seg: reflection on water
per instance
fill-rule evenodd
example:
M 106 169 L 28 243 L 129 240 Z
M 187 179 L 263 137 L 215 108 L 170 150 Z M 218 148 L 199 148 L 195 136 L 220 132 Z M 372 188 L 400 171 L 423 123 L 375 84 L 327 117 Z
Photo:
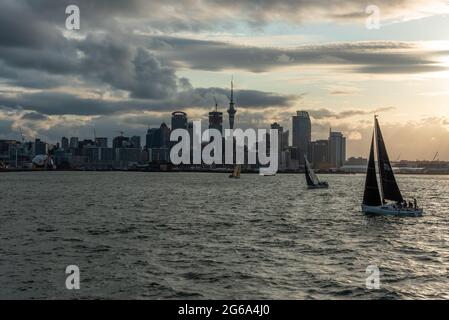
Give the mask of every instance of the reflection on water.
M 427 214 L 420 218 L 376 217 L 363 215 L 360 210 L 364 175 L 330 175 L 325 177 L 330 183 L 329 190 L 306 190 L 303 175 L 278 175 L 271 178 L 244 174 L 240 180 L 229 179 L 226 174 L 156 173 L 37 172 L 4 174 L 0 175 L 0 203 L 0 298 L 134 298 L 175 299 L 179 298 L 222 299 L 383 298 L 449 298 L 447 275 L 449 249 L 448 207 L 449 176 L 397 176 L 404 195 L 416 195 Z M 65 267 L 72 264 L 79 266 L 81 273 L 81 291 L 65 290 Z M 370 264 L 379 266 L 381 273 L 381 289 L 368 291 L 365 286 L 365 270 Z

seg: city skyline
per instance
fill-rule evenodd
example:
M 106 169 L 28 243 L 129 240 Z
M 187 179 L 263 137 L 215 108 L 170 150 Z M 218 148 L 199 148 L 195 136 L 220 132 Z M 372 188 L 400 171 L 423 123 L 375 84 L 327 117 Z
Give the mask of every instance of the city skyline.
M 367 28 L 369 1 L 334 1 L 260 2 L 246 1 L 230 4 L 225 1 L 164 1 L 164 7 L 157 1 L 132 0 L 124 4 L 118 1 L 43 1 L 37 2 L 22 0 L 1 2 L 0 9 L 2 28 L 0 40 L 0 138 L 17 138 L 21 127 L 27 136 L 55 142 L 64 135 L 87 137 L 94 128 L 103 136 L 113 136 L 120 130 L 131 136 L 164 122 L 169 123 L 171 110 L 185 111 L 194 119 L 206 121 L 217 100 L 220 111 L 227 115 L 231 78 L 235 79 L 236 121 L 240 128 L 267 127 L 276 122 L 292 132 L 290 116 L 298 110 L 307 110 L 316 127 L 312 132 L 313 141 L 326 138 L 330 126 L 346 134 L 349 156 L 366 156 L 370 139 L 372 116 L 377 113 L 382 121 L 384 137 L 388 140 L 392 158 L 431 160 L 437 151 L 441 160 L 449 160 L 449 98 L 448 2 L 442 0 L 420 1 L 378 1 L 379 28 Z M 78 5 L 81 15 L 80 30 L 67 30 L 65 8 L 70 4 Z

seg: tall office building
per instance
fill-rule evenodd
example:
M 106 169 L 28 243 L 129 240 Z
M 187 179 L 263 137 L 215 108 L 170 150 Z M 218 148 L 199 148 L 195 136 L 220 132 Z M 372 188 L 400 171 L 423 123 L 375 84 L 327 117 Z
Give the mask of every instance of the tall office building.
M 341 132 L 332 132 L 330 129 L 329 140 L 329 162 L 332 167 L 337 168 L 342 167 L 346 159 L 346 139 Z
M 113 149 L 124 148 L 128 147 L 129 145 L 129 137 L 119 136 L 118 136 L 113 139 Z
M 70 145 L 69 145 L 71 149 L 77 149 L 79 146 L 79 141 L 78 137 L 71 137 L 70 140 Z
M 311 121 L 308 112 L 304 111 L 298 111 L 296 116 L 292 116 L 292 126 L 293 132 L 292 141 L 292 145 L 298 149 L 299 153 L 299 159 L 300 163 L 303 163 L 303 159 L 304 155 L 308 153 L 308 149 L 311 141 Z M 309 160 L 311 158 L 308 156 Z
M 187 125 L 187 115 L 185 112 L 179 111 L 177 111 L 172 113 L 171 124 L 171 130 L 182 129 L 186 129 Z
M 216 102 L 215 106 L 215 110 L 211 112 L 209 112 L 209 129 L 215 129 L 221 132 L 219 133 L 222 133 L 223 129 L 223 113 L 218 111 L 218 106 Z
M 329 141 L 327 140 L 319 140 L 311 142 L 310 147 L 310 155 L 312 166 L 316 169 L 324 169 L 328 167 L 329 163 Z
M 47 143 L 43 142 L 39 139 L 35 139 L 34 146 L 33 154 L 36 155 L 47 155 L 48 151 L 48 147 Z
M 131 146 L 132 148 L 141 149 L 141 137 L 139 136 L 132 136 L 130 140 Z
M 69 142 L 68 138 L 64 137 L 62 137 L 61 140 L 61 148 L 65 150 L 68 150 L 69 148 Z
M 154 128 L 148 129 L 146 137 L 146 148 L 148 149 L 159 148 L 169 148 L 170 146 L 170 130 L 166 124 L 162 123 L 160 127 L 161 128 Z
M 283 127 L 279 124 L 275 122 L 276 123 L 271 124 L 271 129 L 277 129 L 278 131 L 278 151 L 280 152 L 282 151 L 284 147 L 283 146 Z
M 95 137 L 95 145 L 98 147 L 103 148 L 107 148 L 108 139 L 105 137 Z

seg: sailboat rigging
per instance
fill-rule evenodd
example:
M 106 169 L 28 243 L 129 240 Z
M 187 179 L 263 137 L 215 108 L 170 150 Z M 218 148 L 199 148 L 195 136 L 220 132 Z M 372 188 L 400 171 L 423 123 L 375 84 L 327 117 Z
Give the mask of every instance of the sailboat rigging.
M 313 169 L 312 169 L 310 164 L 306 156 L 304 157 L 305 163 L 305 174 L 307 185 L 309 189 L 320 189 L 327 188 L 329 187 L 328 183 L 324 181 L 320 181 Z
M 407 203 L 404 199 L 395 178 L 377 117 L 375 117 L 374 131 L 372 137 L 365 184 L 364 194 L 362 206 L 362 211 L 366 213 L 389 215 L 407 215 L 418 216 L 423 214 L 423 209 L 419 208 L 415 199 L 413 205 L 411 202 Z M 375 145 L 377 145 L 377 157 L 380 182 L 380 188 L 377 180 L 377 176 L 375 160 Z
M 240 179 L 241 169 L 241 165 L 236 165 L 234 168 L 233 172 L 232 173 L 229 177 L 229 178 Z

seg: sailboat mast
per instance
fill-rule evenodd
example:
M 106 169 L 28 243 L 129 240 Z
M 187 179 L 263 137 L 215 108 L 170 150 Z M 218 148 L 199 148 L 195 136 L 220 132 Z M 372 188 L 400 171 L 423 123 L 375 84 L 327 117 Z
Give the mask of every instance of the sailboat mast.
M 376 124 L 377 115 L 375 115 L 374 118 L 374 131 L 375 139 L 374 137 L 375 143 L 375 150 L 378 152 L 375 152 L 377 159 L 377 164 L 378 168 L 377 172 L 379 172 L 379 178 L 378 178 L 376 173 L 376 180 L 378 179 L 378 182 L 380 187 L 380 195 L 382 204 L 384 204 L 385 203 L 384 196 L 383 184 L 381 180 L 382 179 L 380 173 L 380 163 L 379 159 L 380 159 L 378 140 L 378 130 Z

